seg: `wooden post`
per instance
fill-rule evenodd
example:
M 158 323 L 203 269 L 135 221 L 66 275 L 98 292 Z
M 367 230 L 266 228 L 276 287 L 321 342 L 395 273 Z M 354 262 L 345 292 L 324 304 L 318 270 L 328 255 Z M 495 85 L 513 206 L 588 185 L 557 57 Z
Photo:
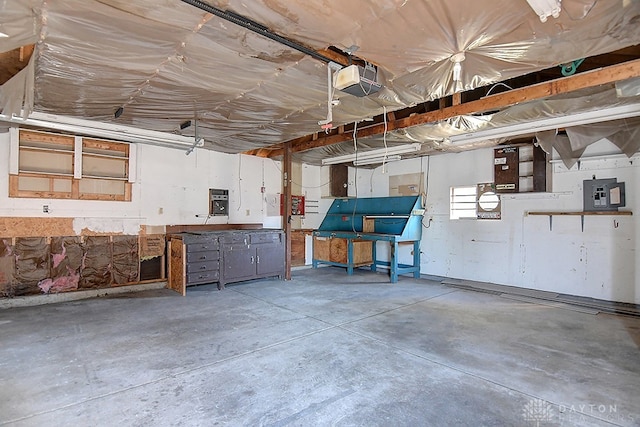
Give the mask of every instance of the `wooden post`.
M 284 143 L 283 170 L 283 195 L 284 199 L 283 208 L 283 229 L 285 233 L 285 280 L 291 280 L 291 238 L 292 200 L 291 179 L 292 167 L 291 142 Z
M 461 92 L 456 92 L 452 94 L 452 104 L 453 106 L 460 105 L 462 102 L 462 96 Z

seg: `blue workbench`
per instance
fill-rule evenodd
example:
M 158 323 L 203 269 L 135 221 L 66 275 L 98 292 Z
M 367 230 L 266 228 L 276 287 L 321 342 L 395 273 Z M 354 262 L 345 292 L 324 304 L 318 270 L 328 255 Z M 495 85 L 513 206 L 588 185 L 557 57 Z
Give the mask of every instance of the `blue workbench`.
M 313 232 L 315 246 L 318 238 L 323 239 L 345 239 L 347 244 L 347 257 L 339 262 L 326 259 L 316 258 L 315 247 L 312 262 L 313 268 L 317 268 L 319 264 L 325 264 L 346 267 L 348 275 L 352 275 L 354 267 L 363 266 L 362 262 L 354 262 L 354 242 L 371 241 L 372 258 L 370 262 L 370 269 L 375 272 L 378 266 L 384 266 L 390 268 L 390 281 L 395 284 L 398 280 L 398 275 L 412 273 L 414 278 L 420 278 L 420 244 L 422 232 L 422 221 L 424 213 L 421 196 L 399 196 L 393 197 L 335 199 L 318 229 Z M 412 265 L 399 263 L 397 257 L 399 244 L 413 244 L 413 261 Z M 390 246 L 390 261 L 381 261 L 376 258 L 376 245 L 378 241 L 388 242 Z

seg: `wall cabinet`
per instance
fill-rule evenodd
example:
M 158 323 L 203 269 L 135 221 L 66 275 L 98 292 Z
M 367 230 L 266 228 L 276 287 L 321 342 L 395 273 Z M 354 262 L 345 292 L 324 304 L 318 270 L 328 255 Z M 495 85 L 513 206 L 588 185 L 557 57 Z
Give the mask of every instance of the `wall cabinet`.
M 181 233 L 169 236 L 168 250 L 169 254 L 169 276 L 168 287 L 186 295 L 186 286 L 208 283 L 217 283 L 219 289 L 223 289 L 226 284 L 241 281 L 274 276 L 284 277 L 284 238 L 282 230 L 256 230 L 254 231 L 229 231 L 194 233 Z
M 546 154 L 540 147 L 530 143 L 526 143 L 505 147 L 501 147 L 494 149 L 494 181 L 497 193 L 543 192 L 547 191 L 547 167 Z
M 82 137 L 11 128 L 11 148 L 9 197 L 76 199 L 83 200 L 104 200 L 131 201 L 131 190 L 133 178 L 131 174 L 135 167 L 131 160 L 135 158 L 130 144 L 106 141 Z

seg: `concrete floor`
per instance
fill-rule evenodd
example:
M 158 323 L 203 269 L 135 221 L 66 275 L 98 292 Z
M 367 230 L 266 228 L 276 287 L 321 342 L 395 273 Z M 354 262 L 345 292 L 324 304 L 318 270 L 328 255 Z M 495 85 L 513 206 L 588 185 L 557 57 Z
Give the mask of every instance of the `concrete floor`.
M 439 282 L 402 276 L 397 284 L 390 284 L 384 275 L 359 270 L 350 279 L 342 268 L 295 271 L 290 282 L 267 280 L 242 283 L 217 292 L 215 285 L 189 288 L 185 298 L 165 289 L 49 305 L 0 310 L 0 425 L 33 426 L 259 426 L 402 426 L 450 426 L 640 425 L 640 319 L 602 314 L 595 315 L 447 287 Z

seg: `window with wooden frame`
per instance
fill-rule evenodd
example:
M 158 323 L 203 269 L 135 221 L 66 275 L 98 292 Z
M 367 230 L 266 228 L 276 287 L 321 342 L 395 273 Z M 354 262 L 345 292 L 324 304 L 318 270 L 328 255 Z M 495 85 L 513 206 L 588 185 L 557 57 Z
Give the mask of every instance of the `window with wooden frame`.
M 9 197 L 126 201 L 131 201 L 131 182 L 132 154 L 130 144 L 75 136 L 12 128 L 11 135 L 12 153 L 9 184 Z

